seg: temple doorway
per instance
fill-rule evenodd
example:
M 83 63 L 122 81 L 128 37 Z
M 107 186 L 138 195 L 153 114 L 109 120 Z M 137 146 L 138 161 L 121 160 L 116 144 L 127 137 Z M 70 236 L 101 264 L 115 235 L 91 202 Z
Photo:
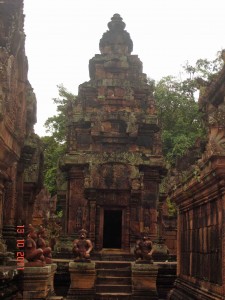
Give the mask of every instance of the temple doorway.
M 103 239 L 103 248 L 117 248 L 117 249 L 121 248 L 122 234 L 122 210 L 104 210 L 104 220 Z

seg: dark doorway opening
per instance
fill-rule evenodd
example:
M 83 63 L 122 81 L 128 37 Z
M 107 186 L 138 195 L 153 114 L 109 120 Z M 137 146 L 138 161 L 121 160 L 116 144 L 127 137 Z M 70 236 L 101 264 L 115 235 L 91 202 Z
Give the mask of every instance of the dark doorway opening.
M 105 210 L 104 213 L 104 221 L 103 240 L 103 248 L 121 248 L 122 227 L 122 211 L 120 210 Z

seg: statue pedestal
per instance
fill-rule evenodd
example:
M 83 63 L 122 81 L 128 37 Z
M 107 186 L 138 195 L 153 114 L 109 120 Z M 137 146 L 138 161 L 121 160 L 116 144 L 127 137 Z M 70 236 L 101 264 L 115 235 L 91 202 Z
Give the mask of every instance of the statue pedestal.
M 67 299 L 79 300 L 82 299 L 89 300 L 93 300 L 95 296 L 95 282 L 96 276 L 95 263 L 91 262 L 70 262 L 69 265 L 69 269 L 71 281 L 70 287 L 68 292 Z
M 47 298 L 50 289 L 49 285 L 49 281 L 51 277 L 52 269 L 51 270 L 51 265 L 43 267 L 25 267 L 23 273 L 23 300 L 29 300 L 33 299 L 38 300 L 38 299 L 42 300 Z
M 46 266 L 50 266 L 51 268 L 51 272 L 50 276 L 48 280 L 48 284 L 49 294 L 50 296 L 54 296 L 55 295 L 54 286 L 54 275 L 56 271 L 57 267 L 57 264 L 53 263 Z
M 148 262 L 137 262 L 139 263 L 134 263 L 132 266 L 132 273 L 133 291 L 132 300 L 157 300 L 158 298 L 157 293 L 156 282 L 158 271 L 158 267 Z

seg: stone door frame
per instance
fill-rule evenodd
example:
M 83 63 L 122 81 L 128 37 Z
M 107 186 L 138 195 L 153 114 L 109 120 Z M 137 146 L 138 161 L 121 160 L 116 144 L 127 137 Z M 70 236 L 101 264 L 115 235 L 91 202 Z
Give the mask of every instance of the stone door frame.
M 125 242 L 124 244 L 125 238 L 125 227 L 126 219 L 125 221 L 126 213 L 126 207 L 118 207 L 106 206 L 102 206 L 100 207 L 99 224 L 99 237 L 97 237 L 99 240 L 99 245 L 102 250 L 103 248 L 103 243 L 104 223 L 104 214 L 105 210 L 110 211 L 110 210 L 115 211 L 120 211 L 122 212 L 121 229 L 122 230 L 121 235 L 121 249 L 122 251 L 125 247 Z

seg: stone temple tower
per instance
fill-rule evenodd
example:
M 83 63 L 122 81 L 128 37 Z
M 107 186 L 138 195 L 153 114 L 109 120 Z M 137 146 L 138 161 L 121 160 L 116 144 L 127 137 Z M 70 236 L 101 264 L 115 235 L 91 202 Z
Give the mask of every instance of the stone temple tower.
M 99 43 L 100 53 L 94 56 L 89 62 L 90 80 L 80 85 L 78 96 L 74 102 L 69 103 L 67 116 L 68 120 L 67 153 L 61 160 L 60 167 L 66 176 L 66 190 L 60 192 L 60 199 L 64 212 L 64 225 L 66 234 L 72 235 L 82 228 L 87 230 L 96 250 L 109 249 L 119 249 L 128 253 L 142 232 L 146 232 L 153 240 L 157 235 L 157 207 L 159 195 L 159 185 L 165 171 L 161 148 L 160 134 L 152 87 L 148 84 L 146 76 L 142 71 L 142 63 L 137 55 L 132 55 L 133 43 L 129 34 L 125 29 L 125 24 L 119 14 L 114 14 L 108 25 L 109 30 L 104 33 Z

